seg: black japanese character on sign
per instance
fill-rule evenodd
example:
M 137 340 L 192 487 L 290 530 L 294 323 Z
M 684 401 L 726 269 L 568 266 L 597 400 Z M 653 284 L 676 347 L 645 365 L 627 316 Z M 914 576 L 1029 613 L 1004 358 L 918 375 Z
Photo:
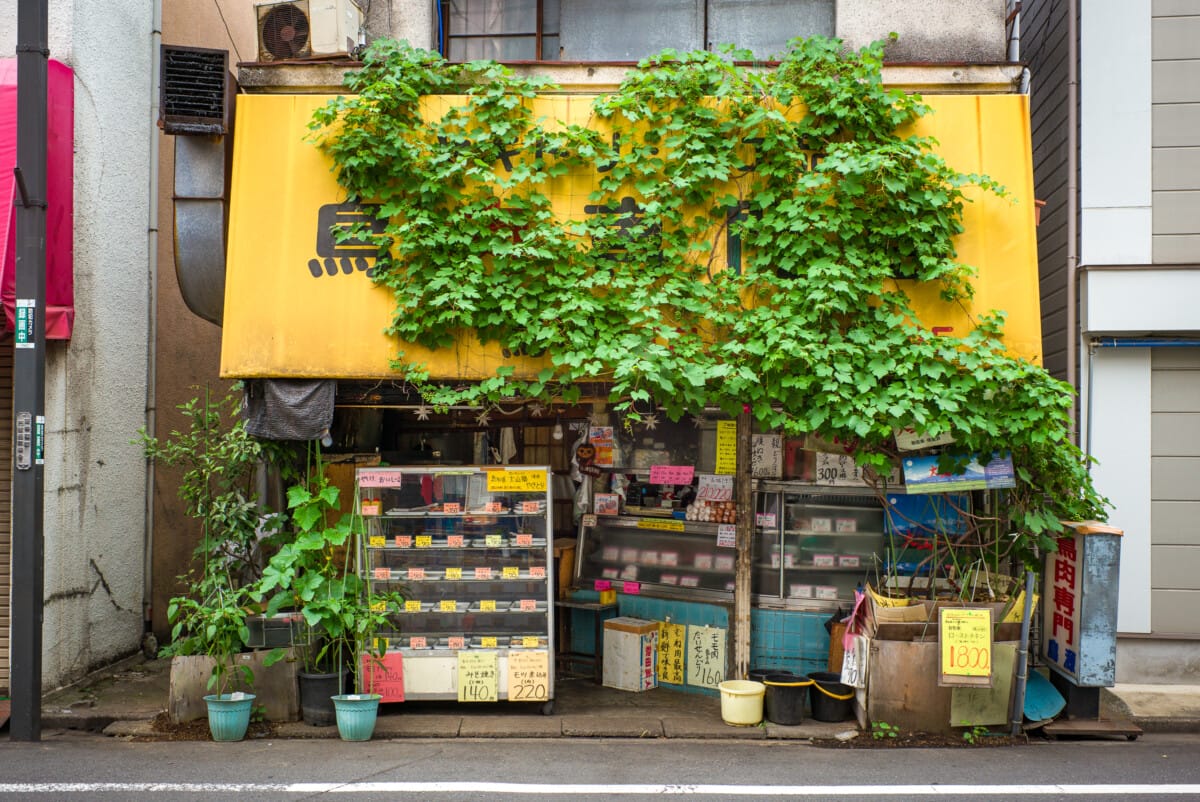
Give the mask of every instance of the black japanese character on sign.
M 619 133 L 613 132 L 611 135 L 611 142 L 615 157 L 619 155 L 621 138 Z M 610 172 L 616 166 L 616 157 L 613 161 L 601 163 L 597 167 L 597 172 L 602 173 Z M 657 155 L 659 151 L 657 147 L 650 147 L 650 155 Z
M 373 268 L 368 260 L 373 259 L 378 251 L 378 245 L 369 239 L 355 238 L 344 238 L 339 241 L 334 231 L 348 231 L 352 226 L 366 224 L 372 235 L 383 234 L 387 222 L 377 218 L 375 212 L 378 206 L 347 202 L 340 204 L 322 205 L 318 211 L 318 221 L 316 239 L 316 258 L 309 260 L 308 267 L 313 278 L 319 278 L 323 273 L 332 276 L 340 272 L 350 274 L 357 271 L 373 275 Z

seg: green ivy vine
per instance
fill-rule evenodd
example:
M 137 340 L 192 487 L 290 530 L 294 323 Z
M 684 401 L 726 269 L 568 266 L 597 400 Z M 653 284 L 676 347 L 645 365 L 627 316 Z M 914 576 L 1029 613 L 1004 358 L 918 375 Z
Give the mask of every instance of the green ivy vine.
M 378 247 L 374 279 L 396 299 L 389 332 L 400 341 L 445 348 L 465 334 L 547 362 L 537 377 L 521 378 L 509 367 L 477 383 L 442 383 L 400 352 L 392 367 L 434 405 L 487 404 L 517 398 L 572 404 L 595 381 L 607 385 L 611 407 L 636 416 L 654 407 L 674 418 L 715 406 L 733 415 L 748 407 L 761 428 L 856 440 L 861 460 L 880 468 L 895 457 L 893 431 L 906 425 L 930 435 L 953 433 L 959 453 L 1011 450 L 1020 480 L 995 536 L 1028 559 L 1031 545 L 1052 549 L 1060 519 L 1102 518 L 1104 502 L 1091 485 L 1085 458 L 1069 439 L 1072 390 L 1035 365 L 1007 353 L 1001 340 L 1003 313 L 982 316 L 965 337 L 933 336 L 919 324 L 903 286 L 912 282 L 935 283 L 948 303 L 970 298 L 972 269 L 957 262 L 953 238 L 961 232 L 966 187 L 1004 194 L 994 180 L 956 172 L 931 150 L 931 140 L 901 132 L 928 109 L 919 98 L 882 85 L 882 42 L 848 54 L 838 40 L 797 39 L 776 70 L 762 71 L 739 65 L 749 54 L 665 51 L 640 63 L 616 90 L 594 102 L 592 113 L 612 134 L 533 115 L 531 99 L 555 89 L 546 79 L 522 77 L 495 62 L 447 63 L 438 55 L 385 39 L 375 42 L 345 82 L 349 93 L 318 110 L 312 124 L 314 141 L 333 159 L 338 179 L 351 199 L 376 203 L 383 231 L 351 230 L 346 236 L 373 237 Z M 550 184 L 578 169 L 600 176 L 585 220 L 562 220 L 552 208 Z M 442 117 L 422 112 L 422 97 L 459 95 Z

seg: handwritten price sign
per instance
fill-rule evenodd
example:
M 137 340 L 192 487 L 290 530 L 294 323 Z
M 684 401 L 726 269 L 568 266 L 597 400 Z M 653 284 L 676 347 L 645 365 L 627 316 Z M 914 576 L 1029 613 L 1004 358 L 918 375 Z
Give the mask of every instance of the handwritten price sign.
M 398 488 L 402 486 L 402 473 L 398 471 L 360 469 L 356 472 L 359 486 L 365 488 Z
M 991 687 L 992 648 L 991 633 L 991 610 L 986 608 L 942 608 L 939 613 L 940 685 L 966 685 Z
M 487 472 L 487 492 L 547 492 L 547 473 L 543 470 L 493 470 Z

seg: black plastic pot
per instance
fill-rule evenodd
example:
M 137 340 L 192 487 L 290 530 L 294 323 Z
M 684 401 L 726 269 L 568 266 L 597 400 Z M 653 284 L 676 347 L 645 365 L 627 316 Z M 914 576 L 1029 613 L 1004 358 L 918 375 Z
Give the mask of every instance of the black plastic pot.
M 809 688 L 813 683 L 807 676 L 793 674 L 786 672 L 775 672 L 767 675 L 762 681 L 766 687 L 764 703 L 765 707 L 765 716 L 770 722 L 782 725 L 797 725 L 803 722 L 805 703 Z
M 301 715 L 305 722 L 315 726 L 331 726 L 337 721 L 332 696 L 353 691 L 350 685 L 352 677 L 348 672 L 344 673 L 339 672 L 319 674 L 310 674 L 302 672 L 298 674 Z M 339 677 L 342 681 L 339 688 Z
M 852 703 L 854 692 L 852 687 L 840 682 L 840 674 L 829 672 L 814 672 L 809 675 L 814 682 L 811 688 L 811 706 L 812 716 L 816 721 L 831 722 L 838 722 L 847 720 L 853 717 Z

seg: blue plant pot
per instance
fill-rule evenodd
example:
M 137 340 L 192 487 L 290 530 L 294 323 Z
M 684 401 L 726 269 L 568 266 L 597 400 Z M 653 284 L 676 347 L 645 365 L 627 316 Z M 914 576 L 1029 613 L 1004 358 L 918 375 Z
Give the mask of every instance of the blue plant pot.
M 242 740 L 247 730 L 255 694 L 243 694 L 237 699 L 231 698 L 232 694 L 206 695 L 204 699 L 207 705 L 210 732 L 214 741 L 232 742 Z
M 344 694 L 331 697 L 335 707 L 337 725 L 340 737 L 347 741 L 366 741 L 371 739 L 376 723 L 378 708 L 381 698 L 379 694 Z

